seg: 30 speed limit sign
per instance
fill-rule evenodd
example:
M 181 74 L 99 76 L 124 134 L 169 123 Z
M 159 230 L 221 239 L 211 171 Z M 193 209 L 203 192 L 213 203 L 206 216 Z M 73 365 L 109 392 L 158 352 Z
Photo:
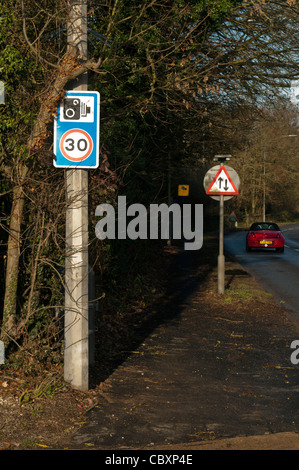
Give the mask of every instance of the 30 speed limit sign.
M 85 131 L 81 129 L 72 129 L 64 133 L 60 141 L 60 151 L 64 157 L 72 162 L 81 162 L 88 158 L 92 152 L 93 148 L 93 141 L 90 135 Z
M 76 91 L 67 91 L 62 102 L 60 102 L 57 111 L 57 116 L 54 123 L 54 152 L 56 159 L 53 163 L 55 167 L 62 168 L 97 168 L 99 164 L 99 106 L 100 96 L 98 92 Z

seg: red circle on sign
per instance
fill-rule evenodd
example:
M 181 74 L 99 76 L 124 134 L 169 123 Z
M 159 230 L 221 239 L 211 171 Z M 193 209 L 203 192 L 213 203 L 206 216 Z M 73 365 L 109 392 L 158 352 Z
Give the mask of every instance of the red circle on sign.
M 81 129 L 72 129 L 64 133 L 60 141 L 60 150 L 63 156 L 67 159 L 74 162 L 79 162 L 84 160 L 89 157 L 93 149 L 93 141 L 90 135 L 85 131 Z M 87 146 L 84 150 L 88 149 L 85 154 L 78 157 L 69 154 L 67 151 L 72 152 L 80 151 L 79 143 L 81 140 L 85 142 L 87 141 Z M 74 138 L 78 133 L 83 135 L 86 139 L 86 141 L 84 138 L 77 140 L 71 137 L 73 133 Z M 70 140 L 69 147 L 65 147 L 65 143 Z M 77 145 L 77 150 L 76 148 Z

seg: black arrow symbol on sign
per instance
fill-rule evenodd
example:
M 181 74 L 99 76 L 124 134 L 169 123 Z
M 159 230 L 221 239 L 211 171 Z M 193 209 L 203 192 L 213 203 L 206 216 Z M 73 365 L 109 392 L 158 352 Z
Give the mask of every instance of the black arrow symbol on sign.
M 225 179 L 225 184 L 224 189 L 226 192 L 229 188 L 229 186 L 227 184 L 227 179 Z
M 221 189 L 221 186 L 223 179 L 224 178 L 220 177 L 218 179 L 219 185 L 219 189 Z

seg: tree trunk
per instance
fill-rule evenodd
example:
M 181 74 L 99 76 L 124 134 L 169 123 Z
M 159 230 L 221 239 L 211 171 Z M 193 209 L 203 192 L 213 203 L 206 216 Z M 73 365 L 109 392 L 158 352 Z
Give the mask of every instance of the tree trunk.
M 6 346 L 16 334 L 16 316 L 17 294 L 18 279 L 19 263 L 21 243 L 21 225 L 24 203 L 23 185 L 28 171 L 27 167 L 24 165 L 20 168 L 19 183 L 13 190 L 13 198 L 10 221 L 6 269 L 5 292 L 2 327 L 1 330 L 1 338 Z

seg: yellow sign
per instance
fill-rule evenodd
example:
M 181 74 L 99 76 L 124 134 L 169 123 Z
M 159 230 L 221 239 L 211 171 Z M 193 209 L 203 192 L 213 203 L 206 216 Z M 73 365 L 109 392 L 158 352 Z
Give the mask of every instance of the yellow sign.
M 178 196 L 188 196 L 189 194 L 189 185 L 179 185 L 178 188 Z

